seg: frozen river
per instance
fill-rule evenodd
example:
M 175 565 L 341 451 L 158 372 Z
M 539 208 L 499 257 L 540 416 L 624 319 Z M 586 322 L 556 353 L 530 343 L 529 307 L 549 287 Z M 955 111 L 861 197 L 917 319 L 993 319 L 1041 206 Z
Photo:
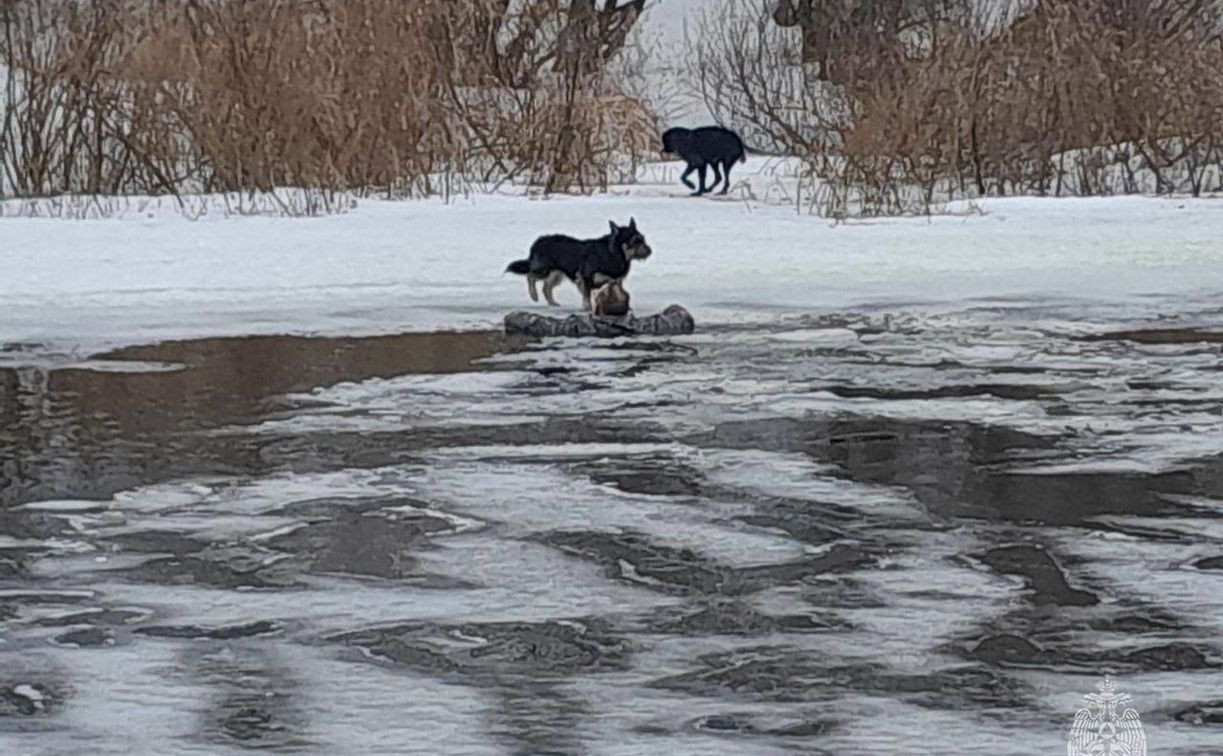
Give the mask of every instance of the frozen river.
M 957 309 L 850 308 L 740 327 L 702 327 L 694 337 L 617 342 L 514 342 L 490 333 L 320 339 L 275 337 L 200 339 L 126 349 L 73 366 L 16 366 L 0 372 L 0 752 L 28 754 L 347 753 L 509 754 L 1062 753 L 1075 710 L 1107 670 L 1132 698 L 1153 753 L 1220 753 L 1223 547 L 1223 412 L 1218 333 L 1183 330 L 1218 320 L 1217 300 L 1171 297 L 1146 303 L 1166 318 L 1142 323 L 1132 312 L 1049 299 L 1000 300 Z

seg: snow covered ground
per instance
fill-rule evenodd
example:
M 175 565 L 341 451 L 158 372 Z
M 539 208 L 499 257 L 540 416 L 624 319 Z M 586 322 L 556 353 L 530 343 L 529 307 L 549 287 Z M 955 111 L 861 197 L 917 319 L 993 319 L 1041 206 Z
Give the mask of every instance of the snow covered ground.
M 1129 306 L 1135 318 L 1167 309 L 1151 295 L 1208 302 L 1223 286 L 1223 202 L 1206 199 L 1004 199 L 979 202 L 980 213 L 964 211 L 944 216 L 835 223 L 798 211 L 793 166 L 755 158 L 736 175 L 737 186 L 728 198 L 689 198 L 676 180 L 679 165 L 656 165 L 643 172 L 643 183 L 592 197 L 475 196 L 450 202 L 362 200 L 350 213 L 310 219 L 208 216 L 194 221 L 181 217 L 169 202 L 130 205 L 115 217 L 91 220 L 0 217 L 0 342 L 29 345 L 5 355 L 6 360 L 42 359 L 54 354 L 83 355 L 106 346 L 185 337 L 263 333 L 365 334 L 409 330 L 497 327 L 508 310 L 531 307 L 523 280 L 501 271 L 543 233 L 601 236 L 610 220 L 636 219 L 656 253 L 635 268 L 627 283 L 637 311 L 647 313 L 677 302 L 691 309 L 700 325 L 770 319 L 856 307 L 959 308 L 976 299 L 1067 298 Z M 576 290 L 567 287 L 559 296 L 571 309 L 579 305 Z

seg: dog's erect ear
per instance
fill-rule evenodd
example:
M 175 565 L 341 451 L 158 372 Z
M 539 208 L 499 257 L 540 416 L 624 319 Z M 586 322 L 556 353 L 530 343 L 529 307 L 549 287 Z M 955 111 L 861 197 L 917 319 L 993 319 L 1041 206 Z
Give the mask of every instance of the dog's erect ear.
M 630 223 L 628 227 L 629 229 L 634 231 L 637 229 L 635 221 L 635 218 L 630 217 Z
M 614 234 L 619 230 L 617 226 L 614 221 L 609 220 L 609 224 L 612 234 Z

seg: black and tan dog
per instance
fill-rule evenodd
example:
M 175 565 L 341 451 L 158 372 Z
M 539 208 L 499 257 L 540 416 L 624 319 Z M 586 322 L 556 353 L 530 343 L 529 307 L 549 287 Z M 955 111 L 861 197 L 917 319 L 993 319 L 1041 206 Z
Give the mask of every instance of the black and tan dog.
M 549 305 L 558 306 L 551 292 L 566 278 L 577 286 L 583 297 L 583 309 L 591 311 L 591 294 L 608 282 L 620 282 L 628 275 L 632 260 L 643 260 L 651 256 L 651 249 L 637 227 L 633 218 L 627 226 L 619 226 L 610 221 L 610 233 L 597 239 L 581 240 L 562 235 L 550 235 L 541 237 L 532 244 L 528 258 L 510 263 L 505 272 L 527 276 L 529 294 L 534 302 L 539 300 L 535 284 L 542 282 L 544 296 Z

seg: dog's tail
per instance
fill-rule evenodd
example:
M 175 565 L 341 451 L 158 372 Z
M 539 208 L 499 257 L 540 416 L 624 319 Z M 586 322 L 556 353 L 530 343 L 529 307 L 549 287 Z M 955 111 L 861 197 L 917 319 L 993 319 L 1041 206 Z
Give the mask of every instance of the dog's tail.
M 741 149 L 741 154 L 738 160 L 739 163 L 746 163 L 748 155 L 755 155 L 771 157 L 784 157 L 783 153 L 772 150 L 765 149 L 749 146 L 741 141 L 740 143 Z
M 740 137 L 738 143 L 740 154 L 736 162 L 741 163 L 746 163 L 749 149 Z
M 507 267 L 505 272 L 521 275 L 527 275 L 530 271 L 529 261 L 526 259 L 522 259 L 510 263 Z

